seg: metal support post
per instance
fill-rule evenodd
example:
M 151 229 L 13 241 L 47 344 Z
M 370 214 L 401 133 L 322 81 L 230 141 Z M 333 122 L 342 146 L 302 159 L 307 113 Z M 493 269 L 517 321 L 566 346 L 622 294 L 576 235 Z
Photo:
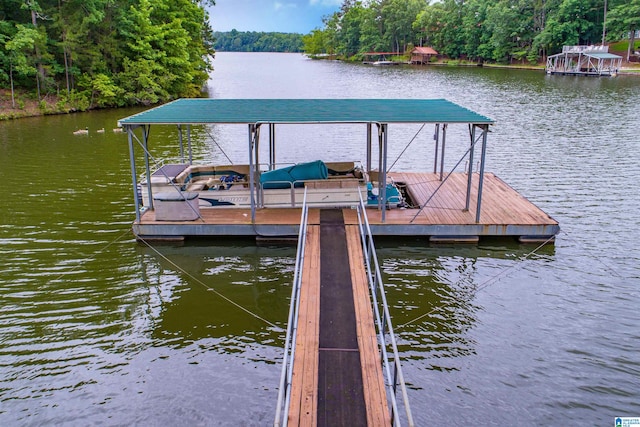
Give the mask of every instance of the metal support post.
M 148 143 L 149 133 L 150 126 L 143 126 L 143 140 L 144 148 L 145 156 L 144 154 L 145 165 L 145 169 L 147 184 L 147 188 L 149 203 L 149 208 L 154 210 L 154 206 L 152 190 L 151 175 L 149 157 Z
M 438 156 L 439 142 L 439 135 L 440 125 L 438 122 L 435 126 L 434 138 L 435 142 L 434 164 L 434 174 L 437 173 Z
M 382 124 L 381 127 L 382 136 L 381 141 L 381 148 L 380 152 L 381 164 L 380 172 L 381 176 L 380 185 L 380 197 L 382 205 L 381 222 L 385 224 L 386 214 L 386 206 L 387 202 L 386 193 L 386 185 L 387 155 L 388 133 L 388 124 Z
M 191 142 L 191 125 L 187 125 L 187 134 L 188 148 L 189 160 L 189 164 L 192 165 L 193 163 L 192 145 Z
M 255 194 L 255 170 L 253 151 L 254 144 L 253 143 L 255 130 L 256 126 L 252 124 L 248 124 L 249 148 L 249 187 L 250 195 L 251 217 L 252 224 L 255 223 L 255 213 L 256 209 Z
M 367 123 L 367 137 L 366 160 L 366 170 L 368 174 L 371 170 L 372 164 L 372 123 L 368 122 L 370 123 Z
M 475 126 L 472 126 L 470 130 L 471 134 L 471 146 L 469 152 L 469 164 L 467 186 L 467 191 L 466 198 L 465 211 L 468 211 L 470 207 L 470 201 L 471 191 L 473 172 L 474 150 L 475 142 Z
M 274 170 L 276 167 L 276 160 L 275 137 L 275 124 L 270 122 L 269 127 L 269 170 Z
M 480 223 L 480 218 L 482 198 L 484 177 L 485 163 L 486 151 L 488 132 L 488 125 L 484 125 L 482 128 L 482 137 L 481 160 L 479 174 L 479 179 L 477 200 L 476 219 L 476 223 Z
M 259 142 L 260 124 L 256 124 L 254 128 L 254 136 L 253 140 L 254 148 L 254 153 L 255 157 L 254 161 L 255 171 L 259 172 L 260 168 L 259 151 Z M 260 188 L 258 183 L 256 183 L 257 192 L 256 190 L 257 206 L 259 207 L 263 207 L 262 192 Z
M 382 208 L 381 203 L 381 183 L 383 170 L 382 165 L 382 129 L 380 124 L 376 124 L 378 132 L 378 162 L 377 169 L 378 167 L 377 181 L 375 184 L 375 188 L 377 188 L 377 204 L 379 210 Z
M 177 125 L 178 131 L 179 141 L 180 159 L 183 164 L 185 161 L 184 153 L 183 134 L 182 129 L 182 125 Z
M 446 133 L 448 125 L 448 124 L 444 123 L 442 127 L 442 143 L 440 171 L 440 181 L 443 181 L 444 169 L 445 150 L 446 140 Z
M 138 186 L 136 170 L 135 155 L 132 135 L 133 131 L 130 126 L 126 126 L 130 155 L 130 164 L 132 176 L 134 203 L 136 218 L 136 222 L 139 223 L 141 218 L 140 213 L 140 203 L 138 197 Z

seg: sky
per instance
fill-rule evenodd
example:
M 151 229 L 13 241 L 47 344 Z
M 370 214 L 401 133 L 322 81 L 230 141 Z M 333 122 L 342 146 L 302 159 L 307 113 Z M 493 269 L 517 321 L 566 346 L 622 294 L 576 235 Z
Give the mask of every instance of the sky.
M 331 14 L 340 8 L 343 0 L 216 0 L 216 5 L 209 8 L 212 27 L 214 31 L 229 31 L 233 29 L 244 31 L 299 33 L 306 34 L 317 28 L 322 28 L 322 17 Z

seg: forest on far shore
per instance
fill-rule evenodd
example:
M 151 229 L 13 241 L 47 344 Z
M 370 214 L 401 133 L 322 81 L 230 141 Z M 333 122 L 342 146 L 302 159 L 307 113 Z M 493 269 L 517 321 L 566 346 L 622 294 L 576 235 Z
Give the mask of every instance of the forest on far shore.
M 304 50 L 309 54 L 329 54 L 348 59 L 360 59 L 365 52 L 395 52 L 402 54 L 416 46 L 431 46 L 439 53 L 453 59 L 464 58 L 480 62 L 489 61 L 500 63 L 526 62 L 537 63 L 549 55 L 561 52 L 564 45 L 593 45 L 602 43 L 605 26 L 605 42 L 629 39 L 629 47 L 634 46 L 634 35 L 640 28 L 640 0 L 443 0 L 435 1 L 413 0 L 344 0 L 340 10 L 325 18 L 323 28 L 314 30 L 304 37 Z M 627 56 L 634 53 L 629 49 Z
M 214 39 L 205 5 L 213 5 L 215 1 L 176 0 L 3 0 L 0 4 L 0 87 L 3 98 L 10 94 L 11 100 L 1 99 L 2 103 L 20 109 L 20 100 L 16 101 L 14 92 L 33 93 L 41 103 L 41 109 L 59 112 L 131 105 L 150 105 L 181 97 L 199 96 L 212 68 L 212 60 L 214 53 Z M 54 99 L 55 105 L 50 105 L 49 99 Z
M 242 32 L 236 31 L 213 33 L 207 9 L 216 5 L 214 0 L 1 0 L 0 8 L 0 119 L 23 116 L 26 103 L 32 108 L 34 99 L 41 114 L 135 105 L 152 105 L 178 98 L 200 96 L 212 70 L 215 50 L 253 52 L 304 52 L 308 54 L 327 54 L 341 59 L 360 60 L 366 52 L 395 52 L 402 54 L 417 46 L 432 46 L 445 58 L 500 63 L 538 63 L 547 56 L 561 51 L 563 45 L 589 45 L 621 40 L 628 46 L 627 61 L 634 48 L 634 36 L 640 29 L 640 0 L 344 0 L 339 10 L 323 19 L 323 26 L 306 35 L 283 33 Z
M 214 32 L 215 42 L 215 47 L 217 51 L 235 52 L 302 52 L 303 46 L 302 39 L 303 35 L 295 33 L 267 32 L 243 32 L 234 29 L 228 32 Z

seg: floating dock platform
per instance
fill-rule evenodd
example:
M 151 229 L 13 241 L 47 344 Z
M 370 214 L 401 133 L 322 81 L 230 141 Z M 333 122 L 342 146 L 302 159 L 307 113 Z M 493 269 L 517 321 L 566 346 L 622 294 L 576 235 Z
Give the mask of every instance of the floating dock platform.
M 382 220 L 382 211 L 372 208 L 367 209 L 373 235 L 378 236 L 422 236 L 436 242 L 470 242 L 489 237 L 516 238 L 525 241 L 545 241 L 559 232 L 559 223 L 492 173 L 485 174 L 483 197 L 479 222 L 475 221 L 476 203 L 471 203 L 469 209 L 465 209 L 465 196 L 468 174 L 458 173 L 451 176 L 423 209 L 393 209 L 385 211 L 385 221 Z M 296 236 L 299 228 L 300 208 L 265 208 L 256 210 L 255 221 L 251 220 L 251 209 L 200 209 L 201 218 L 193 221 L 157 221 L 153 210 L 146 211 L 133 225 L 134 233 L 142 239 L 183 239 L 189 236 L 212 237 L 237 236 L 251 236 L 275 239 Z M 431 173 L 389 173 L 396 183 L 405 183 L 408 192 L 420 206 L 424 205 L 441 183 L 439 175 Z M 347 224 L 355 224 L 355 210 L 344 208 Z M 310 210 L 310 224 L 319 224 L 319 208 Z M 472 181 L 474 188 L 478 186 L 479 176 L 475 174 Z
M 278 239 L 297 236 L 301 202 L 295 192 L 305 188 L 315 197 L 312 207 L 341 207 L 348 225 L 356 203 L 348 202 L 358 200 L 358 191 L 367 201 L 372 233 L 376 236 L 422 236 L 434 242 L 473 242 L 486 237 L 516 238 L 524 242 L 551 241 L 560 229 L 556 221 L 492 173 L 485 172 L 487 139 L 493 120 L 443 99 L 183 99 L 119 120 L 128 135 L 136 217 L 132 228 L 138 239 L 181 239 L 193 237 L 253 236 L 257 238 Z M 268 193 L 270 188 L 261 179 L 277 169 L 275 129 L 278 124 L 346 124 L 365 124 L 366 138 L 362 153 L 365 160 L 357 178 L 290 182 L 291 198 L 285 190 L 284 203 L 269 205 Z M 218 183 L 205 192 L 191 193 L 186 183 L 168 175 L 166 165 L 152 168 L 149 138 L 151 127 L 157 125 L 177 126 L 182 168 L 192 164 L 190 133 L 191 125 L 243 124 L 248 126 L 247 164 L 223 167 L 234 170 L 233 191 L 240 187 L 245 205 L 234 205 L 234 200 L 222 202 L 225 191 L 218 175 L 208 176 L 209 181 Z M 390 124 L 434 124 L 434 156 L 422 163 L 434 165 L 433 172 L 399 172 L 388 169 L 388 137 Z M 447 129 L 451 124 L 468 127 L 469 137 L 463 142 L 469 148 L 456 165 L 466 160 L 469 169 L 463 172 L 444 170 Z M 180 174 L 187 179 L 199 179 L 196 174 L 213 173 L 220 166 L 193 166 Z M 269 130 L 268 163 L 260 163 L 260 128 Z M 404 203 L 392 205 L 388 192 L 390 188 L 402 192 Z M 201 200 L 212 199 L 224 204 L 195 210 Z M 171 218 L 174 202 L 181 202 L 183 211 Z M 183 136 L 186 132 L 190 159 L 184 156 Z M 310 209 L 311 224 L 319 224 L 318 212 Z M 144 166 L 140 168 L 136 146 L 143 150 Z M 153 192 L 170 191 L 176 195 L 163 193 L 161 198 Z M 472 168 L 480 152 L 477 172 Z

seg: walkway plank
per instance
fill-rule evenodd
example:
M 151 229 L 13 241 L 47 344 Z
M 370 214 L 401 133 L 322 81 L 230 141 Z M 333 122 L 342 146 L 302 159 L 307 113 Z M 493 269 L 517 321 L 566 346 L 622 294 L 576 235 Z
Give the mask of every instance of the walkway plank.
M 320 231 L 318 225 L 310 225 L 307 230 L 307 234 L 300 297 L 300 305 L 296 338 L 296 346 L 292 379 L 288 424 L 294 426 L 316 426 L 318 370 L 319 327 L 320 307 Z
M 380 426 L 390 426 L 390 418 L 382 368 L 358 225 L 344 225 L 344 218 L 353 214 L 350 209 L 331 211 L 322 215 L 322 225 L 309 225 L 307 233 L 299 312 L 288 421 L 289 425 L 302 426 L 355 425 Z M 330 223 L 339 215 L 341 224 Z M 344 292 L 352 292 L 352 298 L 346 298 Z M 346 270 L 335 267 L 339 265 L 345 266 Z M 338 248 L 345 247 L 342 254 Z
M 351 276 L 356 314 L 356 325 L 361 364 L 365 402 L 367 410 L 367 422 L 369 426 L 387 426 L 391 424 L 388 408 L 380 355 L 374 321 L 366 271 L 363 262 L 364 258 L 358 226 L 352 225 L 346 227 L 349 260 L 351 267 Z
M 320 350 L 318 376 L 318 426 L 358 426 L 365 425 L 367 421 L 366 403 L 356 325 L 357 321 L 355 308 L 356 304 L 350 272 L 351 265 L 342 210 L 334 209 L 323 209 L 320 213 L 321 282 L 320 289 Z M 361 267 L 362 259 L 356 261 Z

